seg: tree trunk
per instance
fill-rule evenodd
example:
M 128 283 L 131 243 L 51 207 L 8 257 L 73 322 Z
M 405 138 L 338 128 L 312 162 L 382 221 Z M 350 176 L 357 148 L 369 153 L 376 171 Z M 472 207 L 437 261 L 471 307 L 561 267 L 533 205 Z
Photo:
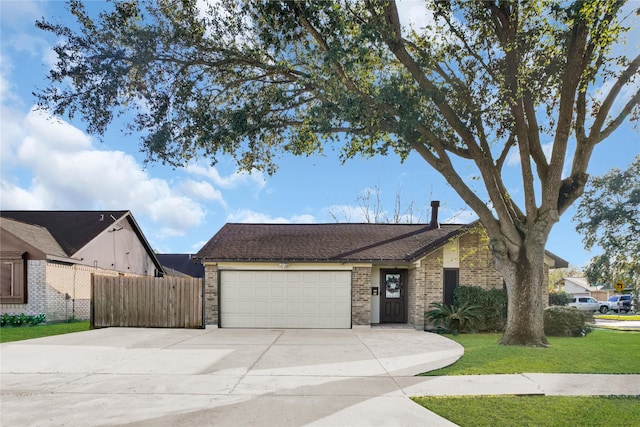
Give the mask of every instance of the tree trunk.
M 506 284 L 508 300 L 507 322 L 506 329 L 500 341 L 501 345 L 549 346 L 544 331 L 544 313 L 545 303 L 543 299 L 545 282 L 544 265 L 544 257 L 546 240 L 537 235 L 538 239 L 526 240 L 522 243 L 517 261 L 509 259 L 502 254 L 494 254 L 494 259 L 496 263 L 496 267 L 502 274 Z

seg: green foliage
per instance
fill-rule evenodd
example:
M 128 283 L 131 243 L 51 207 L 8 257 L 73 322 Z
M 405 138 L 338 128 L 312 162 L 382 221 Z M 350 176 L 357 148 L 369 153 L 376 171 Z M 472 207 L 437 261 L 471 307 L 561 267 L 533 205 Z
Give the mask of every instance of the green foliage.
M 463 303 L 458 305 L 447 305 L 435 302 L 431 304 L 432 309 L 424 313 L 426 320 L 433 322 L 436 327 L 443 327 L 445 332 L 456 335 L 462 332 L 469 332 L 475 330 L 477 325 L 481 318 L 480 309 L 478 306 L 471 305 L 467 303 Z
M 590 282 L 612 285 L 620 279 L 630 287 L 640 286 L 640 215 L 640 156 L 638 154 L 626 170 L 614 169 L 602 176 L 591 179 L 581 200 L 574 218 L 578 223 L 576 229 L 583 237 L 583 242 L 588 250 L 596 246 L 602 248 L 603 254 L 593 257 L 585 272 Z
M 582 337 L 587 335 L 593 329 L 587 323 L 589 316 L 584 312 L 574 308 L 555 306 L 550 306 L 545 309 L 544 314 L 544 328 L 546 336 L 577 337 Z
M 489 427 L 537 426 L 554 427 L 577 426 L 599 426 L 604 427 L 624 423 L 628 420 L 640 419 L 640 396 L 617 396 L 470 396 L 448 397 L 416 397 L 412 399 L 417 403 L 460 426 Z
M 463 305 L 474 305 L 478 307 L 479 315 L 479 319 L 476 325 L 478 331 L 483 332 L 488 332 L 503 331 L 506 319 L 507 299 L 506 292 L 501 289 L 484 289 L 478 286 L 458 286 L 454 291 L 454 300 L 456 304 Z
M 571 298 L 570 295 L 563 291 L 549 291 L 549 306 L 566 306 L 569 302 Z
M 41 323 L 45 322 L 46 318 L 45 314 L 31 315 L 27 315 L 23 313 L 19 314 L 13 314 L 5 313 L 0 316 L 0 327 L 11 327 L 30 326 L 37 325 Z

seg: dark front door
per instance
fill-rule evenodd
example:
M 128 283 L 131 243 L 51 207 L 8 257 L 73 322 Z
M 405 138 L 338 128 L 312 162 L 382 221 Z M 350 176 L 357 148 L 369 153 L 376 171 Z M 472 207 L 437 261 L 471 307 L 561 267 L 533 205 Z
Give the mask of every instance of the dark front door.
M 444 269 L 444 296 L 443 301 L 445 305 L 454 305 L 454 289 L 458 286 L 459 270 L 457 269 Z
M 407 283 L 407 270 L 381 270 L 381 304 L 380 323 L 406 323 L 407 319 L 406 301 Z

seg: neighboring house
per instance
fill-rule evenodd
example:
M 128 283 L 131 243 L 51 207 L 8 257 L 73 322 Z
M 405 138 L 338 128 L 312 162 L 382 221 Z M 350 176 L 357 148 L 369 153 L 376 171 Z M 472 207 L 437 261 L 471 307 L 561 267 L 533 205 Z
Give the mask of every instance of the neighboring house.
M 561 278 L 561 288 L 565 293 L 573 295 L 575 297 L 587 297 L 591 296 L 591 291 L 590 287 L 586 278 L 576 277 L 572 277 L 568 278 Z
M 204 278 L 204 266 L 199 262 L 194 259 L 192 254 L 156 254 L 156 256 L 164 268 L 167 275 L 180 276 L 185 277 Z
M 205 266 L 205 310 L 207 323 L 222 327 L 339 328 L 384 323 L 406 324 L 418 329 L 424 328 L 424 313 L 432 302 L 453 303 L 453 290 L 459 285 L 474 285 L 486 288 L 503 288 L 503 278 L 494 268 L 486 238 L 477 225 L 437 224 L 437 210 L 430 224 L 360 224 L 348 223 L 314 224 L 227 224 L 195 255 Z M 545 261 L 547 267 L 560 267 L 552 257 L 548 256 Z
M 85 319 L 89 318 L 91 274 L 160 276 L 165 272 L 129 211 L 0 211 L 0 259 L 2 272 L 0 294 L 0 313 L 46 314 L 48 321 L 65 320 L 70 318 Z
M 592 297 L 598 300 L 606 300 L 611 295 L 616 292 L 611 288 L 608 290 L 601 286 L 590 286 L 588 281 L 586 278 L 578 277 L 564 277 L 558 281 L 559 286 L 559 290 L 563 291 L 576 297 Z

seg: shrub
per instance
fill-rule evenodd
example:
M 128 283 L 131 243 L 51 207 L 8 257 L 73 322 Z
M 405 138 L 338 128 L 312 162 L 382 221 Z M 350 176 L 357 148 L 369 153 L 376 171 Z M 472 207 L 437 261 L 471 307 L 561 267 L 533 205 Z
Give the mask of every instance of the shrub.
M 31 315 L 27 315 L 23 313 L 19 314 L 14 314 L 4 313 L 0 318 L 0 327 L 5 327 L 9 326 L 13 327 L 26 326 L 31 326 L 39 324 L 45 322 L 46 317 L 45 314 Z
M 454 298 L 455 304 L 461 305 L 463 304 L 474 305 L 479 307 L 480 318 L 477 327 L 479 331 L 484 332 L 491 331 L 491 332 L 504 330 L 506 317 L 507 297 L 505 291 L 500 289 L 484 289 L 478 286 L 457 286 L 454 292 Z
M 573 337 L 586 336 L 592 329 L 587 323 L 589 316 L 585 313 L 579 310 L 573 308 L 558 306 L 550 306 L 545 309 L 544 314 L 544 331 L 547 336 Z
M 476 329 L 476 326 L 481 319 L 480 308 L 477 306 L 473 306 L 468 304 L 452 305 L 447 305 L 435 302 L 431 304 L 432 309 L 424 313 L 425 319 L 433 322 L 436 327 L 443 327 L 445 332 L 449 332 L 457 335 L 462 332 L 468 332 Z
M 565 306 L 569 303 L 571 296 L 563 291 L 550 291 L 549 294 L 549 305 L 552 306 Z

